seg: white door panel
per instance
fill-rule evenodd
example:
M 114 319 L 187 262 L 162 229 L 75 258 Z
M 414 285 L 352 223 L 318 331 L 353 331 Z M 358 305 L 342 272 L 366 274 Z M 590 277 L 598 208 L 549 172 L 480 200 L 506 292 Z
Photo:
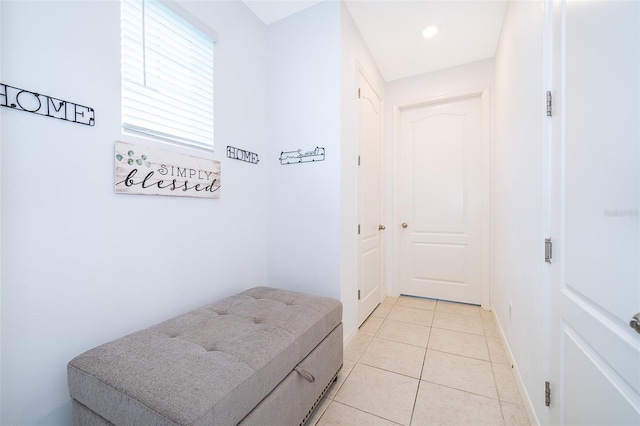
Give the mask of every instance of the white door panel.
M 624 398 L 625 390 L 625 383 L 619 381 L 620 377 L 616 371 L 608 367 L 607 363 L 590 346 L 579 334 L 569 328 L 563 330 L 564 361 L 563 368 L 565 372 L 564 380 L 566 384 L 564 392 L 567 396 L 565 400 L 565 417 L 560 424 L 567 425 L 638 425 L 638 414 L 631 403 Z M 583 385 L 588 382 L 588 386 Z
M 413 215 L 406 217 L 412 223 L 414 232 L 444 233 L 464 233 L 465 221 L 465 143 L 464 132 L 466 115 L 440 114 L 435 113 L 411 124 L 410 132 L 413 139 L 413 174 L 413 209 Z M 433 110 L 442 109 L 432 107 Z
M 419 296 L 479 304 L 481 303 L 483 194 L 486 185 L 481 118 L 482 103 L 480 95 L 409 108 L 401 109 L 399 120 L 401 211 L 401 220 L 408 226 L 399 229 L 401 236 L 401 293 Z
M 640 195 L 640 2 L 590 1 L 553 1 L 553 75 L 554 111 L 552 121 L 553 198 L 552 202 L 554 251 L 552 298 L 553 313 L 552 374 L 553 378 L 552 417 L 555 424 L 640 425 L 640 335 L 628 326 L 631 317 L 640 311 L 640 231 L 638 214 Z
M 425 259 L 419 263 L 414 263 L 414 277 L 418 279 L 428 280 L 445 281 L 455 283 L 464 284 L 465 278 L 465 255 L 466 245 L 422 243 L 415 243 L 414 248 L 415 258 Z

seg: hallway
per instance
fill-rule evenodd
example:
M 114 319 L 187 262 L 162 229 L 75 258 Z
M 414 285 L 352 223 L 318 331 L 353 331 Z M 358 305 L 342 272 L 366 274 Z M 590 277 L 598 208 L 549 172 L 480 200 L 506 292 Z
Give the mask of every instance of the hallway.
M 397 298 L 387 297 L 361 327 L 344 352 L 344 365 L 338 379 L 306 424 L 311 425 L 453 425 L 530 425 L 506 354 L 491 312 L 476 306 L 402 296 Z

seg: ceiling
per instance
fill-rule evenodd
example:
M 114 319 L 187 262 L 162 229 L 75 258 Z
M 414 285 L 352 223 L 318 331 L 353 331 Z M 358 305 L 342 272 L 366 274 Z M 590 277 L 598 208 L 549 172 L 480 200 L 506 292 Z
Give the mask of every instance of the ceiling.
M 311 7 L 326 0 L 246 0 L 242 0 L 257 17 L 267 25 Z
M 470 1 L 450 0 L 346 0 L 346 5 L 378 66 L 385 80 L 389 81 L 489 58 L 494 56 L 507 4 L 507 0 L 474 0 Z M 243 0 L 246 5 L 267 25 L 315 5 L 323 1 L 301 0 Z M 430 39 L 425 39 L 421 34 L 424 28 L 433 24 L 439 28 L 438 34 Z

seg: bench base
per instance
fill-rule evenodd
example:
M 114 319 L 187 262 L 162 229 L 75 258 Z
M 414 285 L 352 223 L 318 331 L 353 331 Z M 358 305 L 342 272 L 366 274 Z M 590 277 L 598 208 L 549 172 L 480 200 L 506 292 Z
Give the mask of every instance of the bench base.
M 242 426 L 288 425 L 303 425 L 336 379 L 343 363 L 343 329 L 341 323 L 298 365 L 312 374 L 315 380 L 311 383 L 294 370 L 238 424 Z M 74 399 L 72 408 L 73 412 L 73 425 L 80 426 L 113 426 L 115 425 Z

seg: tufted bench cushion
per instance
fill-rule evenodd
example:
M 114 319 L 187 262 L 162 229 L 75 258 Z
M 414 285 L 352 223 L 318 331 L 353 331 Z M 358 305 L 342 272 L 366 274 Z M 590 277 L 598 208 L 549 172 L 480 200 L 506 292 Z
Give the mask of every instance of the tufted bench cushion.
M 87 351 L 68 363 L 68 381 L 71 398 L 111 423 L 119 424 L 190 425 L 234 425 L 240 422 L 332 332 L 340 326 L 340 339 L 338 347 L 340 365 L 342 356 L 341 337 L 342 304 L 334 299 L 265 287 L 257 287 Z

